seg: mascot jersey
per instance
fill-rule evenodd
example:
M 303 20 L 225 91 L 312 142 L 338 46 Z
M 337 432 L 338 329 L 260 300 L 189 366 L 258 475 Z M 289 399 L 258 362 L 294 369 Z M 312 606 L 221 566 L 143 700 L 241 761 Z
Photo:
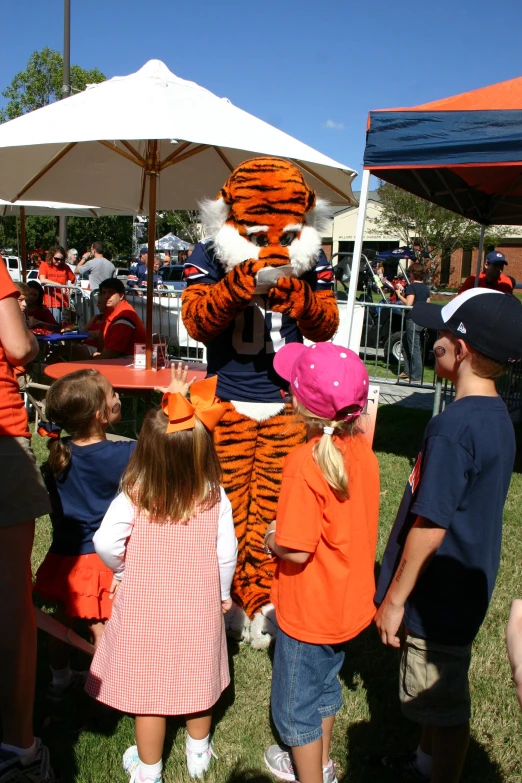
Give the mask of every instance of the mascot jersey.
M 272 312 L 268 307 L 268 295 L 259 294 L 254 296 L 246 308 L 219 334 L 207 343 L 208 375 L 218 374 L 217 396 L 224 400 L 235 400 L 247 402 L 281 402 L 284 395 L 285 382 L 273 370 L 274 353 L 284 344 L 294 342 L 303 342 L 303 337 L 296 320 L 285 313 Z M 226 273 L 216 254 L 212 241 L 197 244 L 185 268 L 185 278 L 188 284 L 213 284 L 223 279 Z M 322 249 L 312 270 L 301 277 L 309 284 L 312 291 L 322 290 L 331 291 L 334 272 Z
M 288 161 L 272 158 L 256 158 L 239 165 L 231 174 L 215 200 L 201 204 L 201 221 L 211 241 L 197 246 L 186 265 L 187 286 L 182 297 L 182 317 L 189 335 L 207 346 L 209 374 L 218 374 L 218 393 L 228 410 L 212 434 L 223 471 L 223 484 L 232 503 L 238 546 L 238 564 L 233 585 L 233 598 L 253 620 L 251 628 L 262 617 L 269 599 L 275 563 L 263 550 L 265 527 L 274 518 L 285 456 L 305 439 L 304 426 L 296 420 L 285 384 L 272 369 L 275 351 L 286 342 L 330 340 L 338 329 L 339 315 L 332 287 L 333 272 L 321 249 L 320 231 L 330 214 L 304 179 L 300 170 Z M 262 638 L 252 646 L 267 647 Z

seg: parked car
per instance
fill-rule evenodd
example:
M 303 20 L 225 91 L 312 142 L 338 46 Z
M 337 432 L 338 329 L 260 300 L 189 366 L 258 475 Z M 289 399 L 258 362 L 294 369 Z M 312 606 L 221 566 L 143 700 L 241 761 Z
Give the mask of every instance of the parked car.
M 10 255 L 3 255 L 2 257 L 5 264 L 13 281 L 18 282 L 22 281 L 22 265 L 21 258 L 16 256 Z
M 128 268 L 118 267 L 117 269 L 116 267 L 116 272 L 115 277 L 120 280 L 125 284 L 127 281 L 129 273 L 129 269 Z
M 184 265 L 170 265 L 160 269 L 160 273 L 163 279 L 164 286 L 169 289 L 169 291 L 180 293 L 185 289 L 187 284 L 184 279 Z

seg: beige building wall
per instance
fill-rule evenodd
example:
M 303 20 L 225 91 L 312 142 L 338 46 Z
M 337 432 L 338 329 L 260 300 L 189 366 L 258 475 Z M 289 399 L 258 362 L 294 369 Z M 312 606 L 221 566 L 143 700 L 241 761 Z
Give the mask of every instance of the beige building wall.
M 332 252 L 335 253 L 339 252 L 339 242 L 344 241 L 355 241 L 357 220 L 358 220 L 359 207 L 347 209 L 334 215 L 332 223 Z M 368 200 L 364 234 L 364 241 L 370 241 L 403 242 L 400 238 L 389 233 L 384 232 L 376 226 L 375 219 L 379 217 L 382 207 L 378 201 Z

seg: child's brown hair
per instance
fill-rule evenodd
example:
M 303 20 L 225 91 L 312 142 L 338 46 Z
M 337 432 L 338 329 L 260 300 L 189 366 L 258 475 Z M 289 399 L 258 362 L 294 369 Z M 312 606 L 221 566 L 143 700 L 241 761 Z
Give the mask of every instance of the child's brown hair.
M 151 521 L 158 523 L 171 522 L 186 522 L 193 515 L 197 506 L 207 510 L 219 502 L 221 470 L 211 434 L 196 416 L 194 428 L 167 433 L 167 418 L 162 408 L 149 411 L 145 418 L 136 448 L 122 477 L 120 487 L 136 506 L 147 513 Z
M 81 438 L 92 434 L 94 426 L 98 429 L 101 436 L 105 431 L 103 424 L 107 419 L 108 415 L 106 398 L 107 390 L 107 382 L 102 374 L 93 369 L 78 370 L 58 380 L 50 387 L 46 399 L 46 414 L 49 420 L 63 429 L 73 438 Z M 47 465 L 53 475 L 57 477 L 65 471 L 71 459 L 70 442 L 59 437 L 49 444 L 49 457 Z

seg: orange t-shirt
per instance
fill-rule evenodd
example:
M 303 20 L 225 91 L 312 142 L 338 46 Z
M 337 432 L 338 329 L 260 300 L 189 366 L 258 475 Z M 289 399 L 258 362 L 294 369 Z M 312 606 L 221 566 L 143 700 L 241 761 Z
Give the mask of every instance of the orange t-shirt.
M 43 276 L 49 281 L 48 285 L 52 285 L 52 283 L 56 283 L 63 285 L 76 282 L 76 276 L 68 266 L 61 267 L 57 267 L 46 262 L 42 262 L 39 268 L 39 277 Z M 44 298 L 44 304 L 48 307 L 61 307 L 63 300 L 63 305 L 69 307 L 69 298 L 67 292 L 62 296 L 60 289 L 51 289 L 51 293 L 45 293 Z
M 107 308 L 104 315 L 103 338 L 103 348 L 107 350 L 113 350 L 121 353 L 124 355 L 133 355 L 135 343 L 146 343 L 146 334 L 145 327 L 134 309 L 124 298 L 115 309 Z
M 372 622 L 375 612 L 373 599 L 375 591 L 374 571 L 379 509 L 379 471 L 377 459 L 363 434 L 343 439 L 336 437 L 335 442 L 344 452 L 348 478 L 349 498 L 343 502 L 337 499 L 313 457 L 313 448 L 316 438 L 294 450 L 285 459 L 281 490 L 277 510 L 276 544 L 300 551 L 310 552 L 311 556 L 304 565 L 279 559 L 272 587 L 271 599 L 276 608 L 278 623 L 285 633 L 301 641 L 316 644 L 337 644 L 353 638 Z
M 0 437 L 10 436 L 30 438 L 27 415 L 21 395 L 13 366 L 8 362 L 5 352 L 0 342 Z M 0 300 L 12 297 L 18 299 L 20 293 L 15 287 L 4 263 L 0 262 Z
M 488 285 L 486 281 L 486 276 L 483 271 L 479 276 L 478 288 L 479 287 L 489 288 L 503 293 L 510 294 L 513 292 L 513 284 L 510 278 L 502 273 L 495 285 Z M 462 293 L 473 288 L 475 281 L 475 275 L 468 277 L 462 285 L 458 293 Z

